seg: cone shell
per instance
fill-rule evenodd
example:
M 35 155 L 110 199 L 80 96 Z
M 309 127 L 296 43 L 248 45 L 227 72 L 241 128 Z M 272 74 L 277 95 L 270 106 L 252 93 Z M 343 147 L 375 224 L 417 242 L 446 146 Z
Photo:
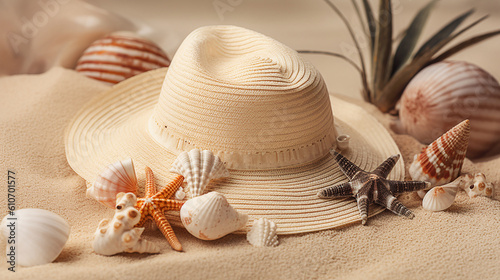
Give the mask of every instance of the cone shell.
M 130 192 L 135 194 L 137 191 L 137 179 L 132 159 L 128 159 L 116 162 L 107 166 L 103 172 L 97 176 L 97 178 L 90 188 L 87 189 L 87 196 L 95 199 L 110 208 L 114 208 L 117 194 L 121 192 L 127 193 Z
M 245 226 L 248 219 L 248 215 L 237 212 L 228 202 L 222 194 L 215 192 L 210 192 L 210 193 L 193 198 L 185 202 L 180 211 L 181 220 L 185 228 L 194 236 L 200 239 L 207 240 L 214 240 L 220 238 Z
M 434 141 L 427 147 L 422 149 L 422 151 L 419 155 L 415 155 L 414 160 L 409 169 L 409 173 L 413 180 L 431 182 L 432 186 L 445 184 L 457 178 L 461 170 L 469 141 L 470 127 L 470 122 L 465 120 Z
M 105 82 L 109 84 L 115 84 L 138 74 L 155 69 L 169 66 L 170 60 L 166 54 L 154 43 L 131 32 L 116 32 L 94 42 L 84 52 L 77 64 L 76 71 L 77 71 L 91 78 Z
M 247 234 L 247 238 L 248 242 L 254 246 L 259 247 L 273 247 L 279 245 L 278 237 L 276 231 L 277 231 L 277 227 L 275 223 L 265 218 L 261 218 L 254 221 L 253 225 L 251 229 Z
M 422 201 L 422 205 L 425 210 L 434 211 L 442 211 L 448 208 L 452 205 L 454 201 L 459 187 L 459 183 L 460 179 L 458 179 L 453 182 L 442 186 L 438 186 L 433 188 L 427 192 Z
M 469 119 L 472 127 L 467 158 L 477 158 L 490 151 L 500 142 L 500 84 L 489 74 L 477 66 L 464 62 L 446 61 L 433 64 L 420 71 L 409 83 L 403 93 L 400 102 L 400 123 L 393 125 L 394 129 L 401 133 L 408 133 L 424 144 L 428 144 L 453 126 L 465 119 Z
M 210 180 L 219 178 L 228 177 L 229 173 L 220 158 L 216 156 L 209 150 L 204 150 L 194 149 L 188 152 L 182 152 L 173 163 L 170 172 L 176 173 L 183 176 L 187 185 L 187 189 L 190 193 L 192 198 L 204 194 L 207 186 Z
M 7 215 L 1 222 L 2 233 L 6 239 L 10 234 L 11 229 L 7 226 L 12 222 L 9 218 L 17 218 L 16 222 L 15 232 L 16 260 L 18 265 L 25 266 L 30 266 L 41 265 L 53 262 L 60 254 L 69 237 L 70 231 L 70 226 L 62 217 L 48 210 L 27 208 L 29 209 L 24 209 L 16 210 L 14 216 Z M 10 251 L 9 245 L 8 252 Z

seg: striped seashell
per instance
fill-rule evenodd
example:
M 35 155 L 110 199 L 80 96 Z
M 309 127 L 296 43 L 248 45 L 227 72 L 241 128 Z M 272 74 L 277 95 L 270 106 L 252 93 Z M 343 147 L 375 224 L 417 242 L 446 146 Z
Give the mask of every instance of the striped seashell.
M 76 71 L 77 71 L 91 78 L 105 82 L 109 84 L 115 84 L 138 74 L 162 67 L 166 67 L 170 65 L 170 60 L 166 54 L 154 43 L 131 32 L 116 32 L 94 42 L 84 52 L 77 64 Z
M 482 156 L 487 152 L 498 152 L 497 149 L 491 151 L 500 141 L 500 85 L 490 74 L 475 65 L 464 62 L 446 61 L 433 64 L 420 71 L 410 82 L 405 89 L 400 102 L 399 121 L 391 125 L 396 132 L 410 134 L 422 143 L 428 144 L 458 123 L 465 119 L 469 119 L 471 123 L 471 132 L 467 158 L 477 158 Z
M 137 179 L 132 159 L 129 158 L 124 160 L 113 163 L 106 167 L 102 173 L 97 176 L 97 178 L 90 188 L 87 189 L 87 196 L 95 199 L 106 206 L 111 208 L 115 208 L 116 198 L 117 194 L 121 192 L 126 193 L 131 192 L 135 194 L 137 191 Z
M 208 150 L 194 149 L 188 152 L 182 152 L 173 163 L 170 172 L 184 176 L 187 185 L 187 189 L 190 193 L 192 198 L 204 194 L 206 187 L 210 180 L 221 178 L 228 177 L 229 173 L 221 159 Z
M 277 231 L 277 227 L 275 223 L 265 218 L 261 218 L 254 221 L 253 225 L 251 229 L 247 234 L 247 238 L 248 242 L 254 246 L 259 247 L 274 247 L 279 244 L 278 237 L 276 231 Z
M 427 147 L 423 148 L 421 154 L 415 155 L 414 160 L 409 169 L 409 173 L 413 180 L 423 181 L 427 181 L 434 185 L 442 185 L 448 183 L 457 178 L 460 173 L 467 149 L 470 135 L 470 124 L 469 120 L 465 120 L 451 129 L 433 142 Z
M 442 211 L 448 209 L 452 205 L 454 201 L 460 185 L 462 180 L 463 179 L 459 178 L 454 181 L 445 185 L 435 187 L 428 191 L 423 198 L 422 205 L 425 210 L 434 211 Z

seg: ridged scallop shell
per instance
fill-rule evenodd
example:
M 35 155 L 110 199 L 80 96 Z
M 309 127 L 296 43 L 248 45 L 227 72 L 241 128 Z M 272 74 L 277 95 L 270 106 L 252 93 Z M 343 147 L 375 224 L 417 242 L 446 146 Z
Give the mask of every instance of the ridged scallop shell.
M 107 36 L 92 43 L 83 53 L 77 64 L 76 71 L 77 71 L 91 78 L 105 82 L 109 84 L 115 84 L 138 74 L 155 69 L 169 66 L 170 60 L 160 47 L 151 41 L 130 32 L 115 32 Z
M 277 227 L 275 223 L 265 218 L 261 218 L 254 221 L 253 225 L 251 229 L 247 234 L 247 238 L 248 242 L 254 246 L 259 247 L 273 247 L 279 244 L 277 233 Z
M 459 178 L 453 182 L 442 186 L 438 186 L 433 188 L 426 193 L 422 201 L 422 205 L 425 210 L 434 211 L 442 211 L 450 207 L 453 203 L 455 199 L 459 186 L 461 179 Z
M 433 142 L 427 147 L 422 149 L 422 152 L 414 157 L 414 160 L 409 169 L 410 176 L 414 180 L 431 182 L 433 186 L 445 184 L 457 178 L 460 173 L 467 148 L 469 140 L 470 128 L 470 122 L 466 120 L 451 129 Z
M 139 211 L 134 206 L 137 201 L 135 194 L 131 193 L 121 193 L 117 195 L 115 215 L 111 221 L 108 219 L 103 219 L 100 223 L 94 235 L 94 239 L 92 245 L 95 252 L 104 255 L 112 255 L 124 252 L 153 253 L 157 253 L 160 251 L 158 246 L 146 240 L 141 239 L 141 235 L 145 228 L 133 228 L 140 221 L 141 215 Z
M 477 158 L 490 151 L 500 142 L 500 85 L 490 74 L 475 65 L 464 62 L 446 61 L 433 64 L 420 71 L 409 83 L 403 93 L 400 101 L 399 124 L 392 127 L 398 132 L 410 134 L 424 144 L 428 144 L 453 126 L 465 119 L 469 119 L 471 123 L 471 133 L 467 158 Z
M 116 195 L 121 192 L 128 193 L 128 192 L 137 193 L 137 179 L 132 159 L 129 158 L 124 160 L 113 163 L 106 167 L 102 173 L 97 176 L 97 178 L 90 188 L 87 189 L 87 196 L 95 199 L 108 207 L 113 208 L 115 207 Z
M 177 158 L 172 165 L 171 172 L 184 176 L 187 185 L 187 189 L 190 193 L 192 198 L 203 194 L 210 180 L 219 178 L 228 177 L 229 173 L 220 158 L 214 155 L 211 151 L 207 150 L 200 151 L 199 149 L 194 149 L 188 152 L 182 152 Z
M 18 265 L 25 266 L 30 266 L 41 265 L 53 262 L 58 257 L 67 241 L 70 233 L 70 226 L 62 217 L 48 210 L 31 208 L 16 210 L 14 216 L 6 215 L 0 224 L 4 237 L 8 238 L 11 234 L 10 224 L 15 222 L 15 234 L 14 234 L 16 250 L 16 261 Z M 13 244 L 8 244 L 7 249 L 8 254 Z M 10 220 L 15 217 L 18 220 Z
M 185 202 L 180 211 L 180 215 L 182 223 L 187 230 L 194 236 L 200 239 L 207 240 L 214 240 L 220 238 L 245 226 L 248 219 L 247 215 L 238 212 L 231 206 L 223 195 L 217 192 L 211 192 L 194 198 L 193 198 Z

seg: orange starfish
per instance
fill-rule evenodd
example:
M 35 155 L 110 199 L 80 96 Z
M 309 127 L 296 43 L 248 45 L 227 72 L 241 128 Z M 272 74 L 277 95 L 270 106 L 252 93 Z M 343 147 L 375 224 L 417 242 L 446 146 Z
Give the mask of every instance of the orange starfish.
M 168 210 L 174 210 L 179 211 L 184 203 L 183 201 L 169 199 L 181 185 L 184 179 L 181 175 L 177 176 L 174 180 L 157 192 L 153 172 L 149 167 L 145 167 L 146 175 L 146 184 L 145 189 L 146 193 L 144 198 L 138 198 L 137 203 L 135 207 L 141 212 L 141 219 L 136 225 L 136 227 L 143 227 L 147 220 L 154 220 L 156 224 L 174 250 L 182 251 L 182 246 L 175 235 L 171 226 L 163 213 Z

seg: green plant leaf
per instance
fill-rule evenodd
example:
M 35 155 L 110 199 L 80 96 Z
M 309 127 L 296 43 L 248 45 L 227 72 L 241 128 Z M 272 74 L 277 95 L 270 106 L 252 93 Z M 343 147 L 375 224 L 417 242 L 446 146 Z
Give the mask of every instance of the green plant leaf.
M 424 7 L 419 11 L 409 26 L 395 53 L 393 60 L 392 71 L 391 76 L 404 65 L 411 56 L 412 53 L 420 36 L 431 11 L 435 4 L 436 4 L 437 0 L 432 0 Z
M 444 40 L 446 40 L 466 18 L 474 12 L 474 9 L 471 9 L 458 17 L 445 26 L 432 37 L 427 41 L 426 41 L 413 57 L 417 57 L 422 55 Z
M 367 0 L 362 0 L 365 12 L 366 18 L 367 24 L 368 22 L 370 40 L 371 46 L 371 54 L 373 57 L 373 51 L 375 43 L 376 28 L 376 24 L 375 20 L 371 6 Z
M 495 30 L 497 31 L 494 31 L 483 34 L 473 37 L 461 42 L 454 46 L 449 49 L 431 61 L 430 64 L 432 64 L 443 60 L 446 59 L 451 56 L 470 46 L 474 45 L 484 40 L 488 39 L 492 37 L 500 34 L 500 30 Z
M 404 89 L 409 82 L 420 70 L 431 62 L 433 56 L 447 44 L 454 39 L 463 33 L 487 18 L 487 16 L 484 16 L 465 27 L 454 34 L 442 40 L 420 56 L 414 58 L 410 63 L 405 66 L 392 77 L 385 86 L 381 93 L 373 102 L 381 111 L 386 112 L 392 109 L 401 96 Z
M 381 0 L 379 8 L 379 17 L 375 42 L 372 69 L 373 84 L 372 93 L 376 99 L 379 91 L 383 89 L 390 76 L 391 70 L 391 64 L 390 63 L 392 47 L 392 9 L 390 0 Z

